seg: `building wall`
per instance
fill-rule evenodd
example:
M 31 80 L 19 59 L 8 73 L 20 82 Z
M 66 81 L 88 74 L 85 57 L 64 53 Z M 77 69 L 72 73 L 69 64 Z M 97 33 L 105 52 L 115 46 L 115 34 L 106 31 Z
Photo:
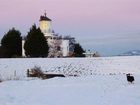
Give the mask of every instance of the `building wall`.
M 25 57 L 25 55 L 26 57 L 24 48 L 25 40 L 22 40 L 22 56 Z
M 64 57 L 69 56 L 69 40 L 62 40 L 62 46 L 61 44 L 62 49 L 62 53 Z

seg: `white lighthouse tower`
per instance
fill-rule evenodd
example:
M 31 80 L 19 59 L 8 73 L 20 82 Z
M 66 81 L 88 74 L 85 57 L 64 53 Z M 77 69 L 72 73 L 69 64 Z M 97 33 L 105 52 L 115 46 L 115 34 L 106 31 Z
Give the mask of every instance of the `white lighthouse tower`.
M 42 14 L 40 17 L 39 23 L 39 27 L 46 38 L 47 41 L 49 46 L 49 52 L 48 57 L 61 57 L 61 56 L 65 57 L 69 56 L 69 52 L 72 52 L 70 51 L 71 47 L 70 45 L 74 42 L 72 42 L 73 38 L 69 37 L 63 38 L 65 37 L 59 36 L 60 35 L 53 33 L 55 32 L 52 32 L 51 24 L 52 20 L 47 17 L 46 10 L 43 16 Z
M 52 36 L 51 31 L 51 21 L 53 21 L 46 16 L 46 10 L 44 14 L 45 15 L 40 16 L 39 25 L 40 28 L 42 32 L 45 36 L 46 37 Z
M 49 47 L 53 46 L 54 41 L 54 37 L 55 37 L 54 33 L 52 33 L 51 24 L 52 20 L 46 16 L 46 10 L 43 16 L 42 14 L 40 17 L 39 23 L 39 27 L 46 38 L 47 42 L 48 40 Z
M 41 15 L 39 21 L 39 27 L 41 31 L 44 35 L 48 44 L 49 48 L 49 52 L 48 57 L 65 57 L 70 56 L 72 55 L 74 50 L 75 38 L 71 37 L 72 36 L 68 36 L 62 37 L 62 36 L 57 34 L 54 32 L 52 32 L 52 29 L 51 24 L 52 20 L 47 17 L 46 10 L 44 14 L 45 15 Z M 23 47 L 24 47 L 25 40 L 23 38 L 22 43 L 22 54 L 25 58 L 26 57 L 25 52 Z

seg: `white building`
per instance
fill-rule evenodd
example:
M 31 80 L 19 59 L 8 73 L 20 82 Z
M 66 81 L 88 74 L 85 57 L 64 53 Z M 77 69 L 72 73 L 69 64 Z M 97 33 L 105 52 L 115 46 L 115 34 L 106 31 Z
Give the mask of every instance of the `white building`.
M 100 54 L 97 52 L 85 52 L 87 53 L 82 53 L 87 57 L 100 57 Z
M 25 53 L 24 46 L 25 40 L 22 40 L 22 56 L 25 57 L 26 56 Z
M 69 40 L 62 40 L 62 44 L 61 44 L 63 55 L 63 57 L 65 57 L 69 55 Z
M 65 57 L 70 56 L 70 53 L 73 53 L 74 48 L 75 38 L 69 36 L 65 36 L 63 37 L 56 34 L 52 31 L 51 24 L 52 20 L 47 17 L 46 14 L 45 12 L 43 16 L 40 16 L 39 25 L 40 28 L 42 32 L 46 38 L 46 39 L 48 42 L 49 48 L 49 52 L 48 57 Z
M 45 12 L 44 15 L 40 16 L 39 25 L 39 27 L 46 38 L 47 41 L 49 46 L 49 52 L 48 57 L 66 57 L 72 55 L 72 54 L 74 50 L 75 39 L 74 37 L 66 36 L 63 37 L 56 34 L 52 31 L 51 24 L 52 20 L 47 17 Z M 25 51 L 23 47 L 24 47 L 24 44 L 25 42 L 23 38 L 22 45 L 22 56 L 25 57 Z

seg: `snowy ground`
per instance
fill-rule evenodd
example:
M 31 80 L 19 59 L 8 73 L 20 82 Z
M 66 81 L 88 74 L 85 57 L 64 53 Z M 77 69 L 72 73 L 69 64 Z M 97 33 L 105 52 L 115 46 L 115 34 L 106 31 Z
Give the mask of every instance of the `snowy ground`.
M 94 58 L 81 58 L 77 59 L 73 58 L 59 59 L 40 59 L 42 58 L 36 59 L 0 59 L 0 72 L 2 80 L 17 78 L 18 76 L 18 80 L 5 81 L 0 83 L 0 105 L 140 105 L 140 57 L 136 56 L 134 57 L 116 57 Z M 53 79 L 43 80 L 38 79 L 32 80 L 26 78 L 26 70 L 35 66 L 41 66 L 42 70 L 56 73 L 73 74 L 78 73 L 79 77 L 54 78 Z M 126 80 L 125 73 L 132 73 L 135 78 L 134 84 L 129 84 Z M 16 70 L 16 75 L 15 73 Z
M 115 75 L 99 76 L 95 75 L 97 76 L 76 77 L 60 78 L 55 78 L 47 80 L 36 80 L 28 81 L 24 80 L 16 81 L 9 81 L 1 83 L 0 84 L 0 105 L 140 105 L 140 77 L 135 75 L 136 79 L 135 77 L 136 80 L 134 84 L 128 84 L 126 81 L 125 75 Z
M 12 59 L 0 59 L 0 78 L 4 80 L 7 79 L 11 79 L 16 77 L 17 78 L 21 79 L 26 77 L 26 73 L 27 69 L 33 68 L 35 66 L 41 67 L 43 71 L 47 71 L 55 73 L 62 73 L 66 75 L 72 75 L 76 74 L 80 76 L 91 75 L 91 74 L 96 75 L 116 74 L 130 73 L 135 74 L 140 74 L 140 56 L 131 56 L 129 57 L 109 57 L 91 58 L 50 58 L 36 58 L 32 59 L 30 58 L 26 58 L 20 59 L 22 58 Z

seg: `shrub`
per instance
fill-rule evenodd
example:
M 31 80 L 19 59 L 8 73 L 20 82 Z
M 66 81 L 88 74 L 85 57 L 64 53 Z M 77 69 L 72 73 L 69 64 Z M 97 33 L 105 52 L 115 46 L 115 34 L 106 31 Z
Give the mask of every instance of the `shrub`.
M 32 68 L 31 68 L 30 72 L 28 69 L 27 72 L 27 76 L 30 77 L 40 77 L 38 78 L 42 77 L 43 73 L 41 69 L 41 67 L 35 66 Z

